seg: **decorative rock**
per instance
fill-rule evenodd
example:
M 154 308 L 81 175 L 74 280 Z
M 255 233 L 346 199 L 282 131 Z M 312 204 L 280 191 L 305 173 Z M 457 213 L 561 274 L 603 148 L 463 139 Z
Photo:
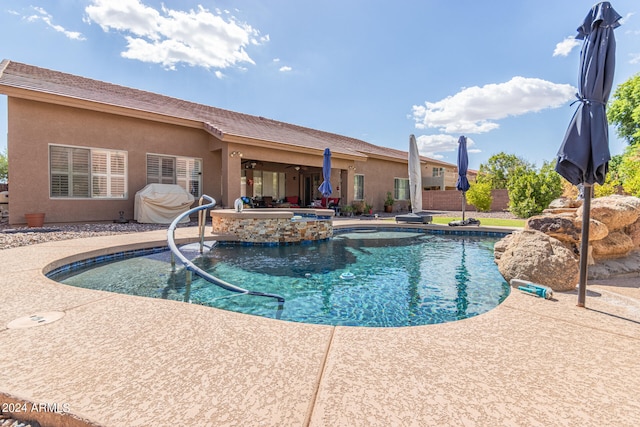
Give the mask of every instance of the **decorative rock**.
M 592 243 L 593 251 L 593 257 L 596 259 L 605 259 L 626 257 L 634 247 L 632 239 L 624 233 L 619 231 L 609 232 L 608 236 L 601 240 L 595 241 Z
M 575 216 L 575 211 L 576 213 L 577 208 L 559 208 L 551 209 L 553 208 L 548 208 L 544 210 L 543 209 L 543 214 L 552 215 L 568 214 L 570 216 Z
M 494 253 L 494 257 L 499 251 L 500 255 L 495 257 L 499 271 L 508 282 L 515 278 L 528 281 L 550 287 L 555 291 L 565 291 L 575 289 L 579 279 L 579 261 L 572 251 L 565 246 L 562 242 L 537 230 L 525 230 L 520 232 L 515 232 L 495 246 L 501 249 Z
M 605 197 L 592 199 L 590 217 L 599 221 L 605 224 L 609 231 L 615 230 L 619 230 L 637 221 L 640 216 L 640 199 L 632 196 L 613 195 Z M 582 207 L 577 210 L 578 221 L 582 220 L 583 207 Z
M 589 222 L 589 242 L 603 239 L 609 234 L 609 230 L 605 224 L 597 220 L 590 217 Z M 575 228 L 576 227 L 581 239 L 582 227 L 582 217 L 578 221 L 577 217 L 574 221 Z
M 582 205 L 582 201 L 564 197 L 553 200 L 548 207 L 550 209 L 558 209 L 577 208 Z
M 502 239 L 495 243 L 494 248 L 494 260 L 496 263 L 500 259 L 502 255 L 509 246 L 510 245 L 513 238 L 513 234 L 509 234 Z
M 526 230 L 535 230 L 540 231 L 563 242 L 574 243 L 578 242 L 580 238 L 580 231 L 576 227 L 572 219 L 572 218 L 566 216 L 548 215 L 540 215 L 529 218 L 526 222 L 525 227 Z
M 631 238 L 633 243 L 636 248 L 640 248 L 640 219 L 634 223 L 630 225 L 626 228 L 626 234 Z

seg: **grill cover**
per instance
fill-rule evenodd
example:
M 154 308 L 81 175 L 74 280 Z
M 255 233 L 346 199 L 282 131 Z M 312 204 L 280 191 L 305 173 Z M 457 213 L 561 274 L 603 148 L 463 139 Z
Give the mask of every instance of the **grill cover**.
M 140 223 L 150 223 L 169 224 L 178 216 L 189 209 L 195 200 L 195 197 L 178 185 L 168 184 L 149 184 L 135 194 L 134 216 L 136 221 Z M 189 222 L 189 218 L 185 217 L 181 222 Z

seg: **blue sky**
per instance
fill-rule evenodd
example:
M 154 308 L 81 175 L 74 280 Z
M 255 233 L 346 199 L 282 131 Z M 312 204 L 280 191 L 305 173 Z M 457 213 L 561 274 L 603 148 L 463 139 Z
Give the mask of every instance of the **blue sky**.
M 514 154 L 540 166 L 544 160 L 554 159 L 575 108 L 571 105 L 576 91 L 580 45 L 573 37 L 594 2 L 582 0 L 494 0 L 386 0 L 179 0 L 3 0 L 0 6 L 0 58 L 17 61 L 196 102 L 358 138 L 374 144 L 408 151 L 409 135 L 416 134 L 421 154 L 455 164 L 458 136 L 468 137 L 470 167 L 476 169 L 499 151 Z M 615 32 L 617 43 L 615 87 L 640 71 L 640 1 L 621 0 L 610 2 L 624 20 Z M 6 96 L 0 96 L 0 151 L 6 147 Z M 611 128 L 610 152 L 620 154 L 626 145 Z

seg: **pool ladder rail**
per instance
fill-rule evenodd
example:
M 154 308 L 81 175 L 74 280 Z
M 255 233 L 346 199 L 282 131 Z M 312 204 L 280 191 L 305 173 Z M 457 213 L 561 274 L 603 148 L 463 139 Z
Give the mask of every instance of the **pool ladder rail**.
M 171 265 L 175 269 L 175 256 L 179 259 L 185 267 L 187 279 L 186 278 L 185 302 L 189 302 L 190 296 L 191 278 L 193 273 L 201 277 L 211 283 L 231 292 L 272 298 L 278 301 L 278 308 L 276 316 L 279 319 L 282 312 L 285 299 L 280 295 L 245 289 L 227 282 L 208 273 L 197 266 L 183 255 L 175 243 L 175 229 L 180 221 L 194 213 L 198 212 L 198 223 L 199 251 L 202 255 L 204 248 L 204 239 L 206 224 L 206 213 L 208 209 L 212 209 L 216 204 L 215 199 L 204 194 L 199 200 L 199 205 L 183 213 L 173 220 L 168 229 L 167 234 L 167 239 L 169 247 L 171 251 Z M 202 205 L 205 200 L 210 203 Z

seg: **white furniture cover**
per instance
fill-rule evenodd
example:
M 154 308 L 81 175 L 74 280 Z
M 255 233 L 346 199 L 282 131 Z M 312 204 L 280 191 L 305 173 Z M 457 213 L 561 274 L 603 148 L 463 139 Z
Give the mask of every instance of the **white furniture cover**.
M 176 217 L 190 208 L 194 201 L 195 197 L 178 185 L 168 184 L 149 184 L 135 194 L 134 214 L 135 220 L 140 223 L 149 223 L 170 224 Z M 189 222 L 189 218 L 185 217 L 181 222 Z

